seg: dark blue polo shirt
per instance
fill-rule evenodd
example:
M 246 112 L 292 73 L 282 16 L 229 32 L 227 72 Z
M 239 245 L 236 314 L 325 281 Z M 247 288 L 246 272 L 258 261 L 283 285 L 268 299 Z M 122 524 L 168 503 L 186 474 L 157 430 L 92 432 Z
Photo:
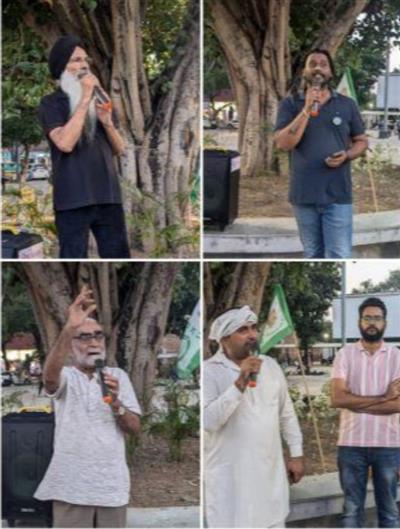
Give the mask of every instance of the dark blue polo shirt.
M 349 149 L 352 137 L 362 134 L 366 131 L 355 100 L 332 91 L 332 97 L 321 107 L 318 117 L 310 117 L 302 138 L 298 144 L 290 153 L 290 169 L 291 177 L 290 181 L 289 200 L 294 205 L 310 205 L 347 204 L 352 203 L 351 166 L 349 160 L 337 168 L 331 168 L 327 166 L 324 160 L 335 152 Z M 301 112 L 304 106 L 304 92 L 297 95 L 285 98 L 280 105 L 275 130 L 284 129 Z
M 121 194 L 111 146 L 105 130 L 98 120 L 94 139 L 90 143 L 83 134 L 71 153 L 65 153 L 59 150 L 49 137 L 49 132 L 55 128 L 65 125 L 70 118 L 70 109 L 68 96 L 59 88 L 57 91 L 43 98 L 39 108 L 39 118 L 50 145 L 53 175 L 54 210 L 59 211 L 73 209 L 86 206 L 105 204 L 121 204 Z M 113 114 L 114 122 L 117 126 L 116 114 Z

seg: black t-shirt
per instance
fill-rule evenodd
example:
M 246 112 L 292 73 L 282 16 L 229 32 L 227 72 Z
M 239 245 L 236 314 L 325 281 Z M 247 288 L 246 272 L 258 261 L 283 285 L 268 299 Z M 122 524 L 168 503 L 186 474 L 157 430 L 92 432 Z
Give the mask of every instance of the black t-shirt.
M 346 204 L 352 203 L 351 169 L 349 160 L 336 168 L 329 168 L 324 160 L 335 152 L 349 149 L 352 137 L 363 134 L 365 130 L 360 113 L 354 100 L 333 91 L 332 96 L 321 108 L 318 116 L 310 118 L 302 138 L 296 147 L 290 152 L 291 176 L 289 195 L 289 201 L 296 205 L 328 205 L 333 203 Z M 283 129 L 299 114 L 304 106 L 304 93 L 285 98 L 280 105 L 275 130 Z
M 54 210 L 60 211 L 92 205 L 107 204 L 118 204 L 122 202 L 120 189 L 111 146 L 107 138 L 106 131 L 98 120 L 94 139 L 89 142 L 84 134 L 83 134 L 71 153 L 65 153 L 59 150 L 49 137 L 49 132 L 55 128 L 65 125 L 70 118 L 69 97 L 59 88 L 58 90 L 42 99 L 39 109 L 39 118 L 50 144 L 53 174 L 54 198 Z M 113 112 L 113 120 L 117 127 L 116 116 Z

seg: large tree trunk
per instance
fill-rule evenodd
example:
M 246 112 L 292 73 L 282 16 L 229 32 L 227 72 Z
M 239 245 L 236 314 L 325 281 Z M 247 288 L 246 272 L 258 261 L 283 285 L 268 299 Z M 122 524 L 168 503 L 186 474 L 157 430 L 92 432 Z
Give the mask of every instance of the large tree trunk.
M 261 307 L 265 285 L 268 278 L 271 266 L 271 262 L 240 262 L 233 264 L 233 270 L 231 273 L 228 285 L 223 287 L 218 284 L 218 280 L 214 278 L 210 263 L 204 263 L 204 296 L 205 310 L 204 327 L 205 357 L 209 356 L 210 352 L 207 340 L 210 328 L 213 321 L 220 313 L 237 306 L 249 305 L 254 312 L 258 314 Z M 229 263 L 221 263 L 221 266 L 229 267 Z
M 132 288 L 121 309 L 118 325 L 121 330 L 118 341 L 119 348 L 125 352 L 126 369 L 130 376 L 137 391 L 141 396 L 142 404 L 147 408 L 151 398 L 156 372 L 156 357 L 160 342 L 164 334 L 172 292 L 172 286 L 179 268 L 180 263 L 152 263 L 148 262 L 142 264 L 140 275 L 136 283 Z
M 58 36 L 65 33 L 74 33 L 81 36 L 89 54 L 94 60 L 94 69 L 104 86 L 109 92 L 120 119 L 122 132 L 127 146 L 125 154 L 117 160 L 122 180 L 124 207 L 128 217 L 128 227 L 133 247 L 148 254 L 161 249 L 163 254 L 171 250 L 178 254 L 178 248 L 167 232 L 169 227 L 189 228 L 189 197 L 191 181 L 197 164 L 199 141 L 199 0 L 188 0 L 186 20 L 177 36 L 176 47 L 172 54 L 171 63 L 160 76 L 150 92 L 143 60 L 141 25 L 147 3 L 136 0 L 98 0 L 96 9 L 92 11 L 74 0 L 59 0 L 45 5 L 55 15 L 50 24 L 44 25 L 39 24 L 27 0 L 22 0 L 28 10 L 24 21 L 43 37 L 50 48 Z
M 235 0 L 212 0 L 210 7 L 215 31 L 225 56 L 239 114 L 239 150 L 241 154 L 241 176 L 253 176 L 273 167 L 272 131 L 276 120 L 278 101 L 285 95 L 290 62 L 288 39 L 290 0 L 258 2 Z
M 66 321 L 68 307 L 79 292 L 83 284 L 88 284 L 93 291 L 97 307 L 97 317 L 107 336 L 107 364 L 111 366 L 119 364 L 126 369 L 133 383 L 139 399 L 146 410 L 149 402 L 156 372 L 156 356 L 160 340 L 164 335 L 175 277 L 180 265 L 179 263 L 139 263 L 123 265 L 127 274 L 132 274 L 132 280 L 127 282 L 128 288 L 120 288 L 118 273 L 121 266 L 111 262 L 93 263 L 38 263 L 16 263 L 18 273 L 26 285 L 31 299 L 45 353 L 49 353 Z M 127 365 L 123 365 L 123 358 Z

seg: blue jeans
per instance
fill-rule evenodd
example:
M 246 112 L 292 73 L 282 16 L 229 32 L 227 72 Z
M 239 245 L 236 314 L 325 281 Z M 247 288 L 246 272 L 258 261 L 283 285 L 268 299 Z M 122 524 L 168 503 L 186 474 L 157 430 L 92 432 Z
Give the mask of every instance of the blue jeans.
M 400 519 L 399 510 L 396 503 L 397 493 L 397 473 L 400 448 L 372 448 L 339 446 L 338 451 L 338 464 L 340 481 L 344 496 L 343 527 L 349 528 L 364 527 L 364 508 L 367 489 L 368 471 L 371 467 L 374 488 L 374 492 L 378 521 L 378 527 L 400 528 Z
M 294 212 L 298 227 L 300 237 L 304 250 L 304 256 L 307 258 L 350 258 L 352 253 L 352 204 L 331 204 L 326 206 L 308 205 L 293 205 Z

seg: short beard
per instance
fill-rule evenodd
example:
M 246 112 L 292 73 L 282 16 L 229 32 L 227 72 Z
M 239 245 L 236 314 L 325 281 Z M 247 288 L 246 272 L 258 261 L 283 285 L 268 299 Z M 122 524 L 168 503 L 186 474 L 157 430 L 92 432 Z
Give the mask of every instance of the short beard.
M 106 355 L 104 349 L 99 355 L 93 356 L 88 356 L 80 351 L 77 347 L 72 346 L 72 355 L 73 365 L 79 368 L 86 369 L 95 369 L 95 360 L 100 359 L 105 360 Z
M 66 93 L 69 99 L 70 111 L 70 117 L 74 114 L 81 100 L 82 94 L 82 86 L 76 75 L 64 70 L 60 78 L 60 86 L 63 92 Z M 95 136 L 97 125 L 97 115 L 94 97 L 90 102 L 84 125 L 84 135 L 89 142 L 93 141 Z
M 382 338 L 384 334 L 385 329 L 382 329 L 380 332 L 377 328 L 377 332 L 374 334 L 370 334 L 364 329 L 360 327 L 359 326 L 360 333 L 364 341 L 368 343 L 375 343 L 381 341 Z
M 302 83 L 303 89 L 304 89 L 313 85 L 313 76 L 307 77 L 309 76 L 304 75 L 302 79 Z M 320 88 L 323 89 L 329 87 L 332 78 L 327 78 L 321 74 L 320 74 L 323 79 L 321 83 Z

